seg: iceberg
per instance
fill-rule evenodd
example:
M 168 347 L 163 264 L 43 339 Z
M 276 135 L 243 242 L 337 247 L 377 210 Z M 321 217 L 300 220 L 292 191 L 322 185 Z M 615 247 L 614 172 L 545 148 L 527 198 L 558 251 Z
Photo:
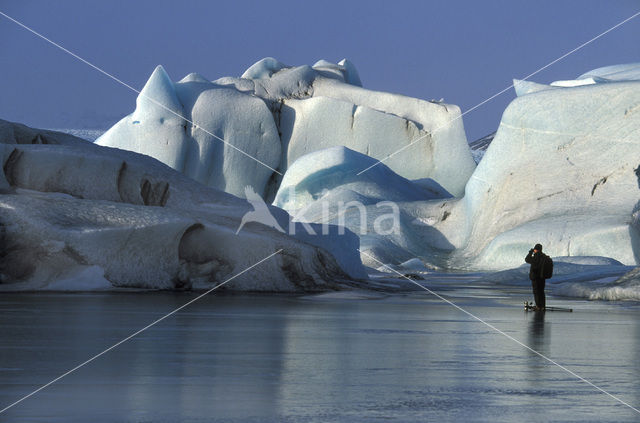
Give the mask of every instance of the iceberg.
M 581 283 L 567 283 L 557 289 L 557 294 L 566 296 L 586 298 L 592 300 L 601 300 L 618 301 L 625 300 L 640 301 L 640 268 L 636 268 L 631 270 L 619 278 L 611 277 L 592 278 L 593 280 Z
M 628 266 L 640 263 L 640 143 L 640 83 L 637 63 L 596 69 L 576 79 L 544 84 L 515 80 L 517 98 L 506 108 L 497 131 L 473 146 L 486 151 L 476 167 L 457 106 L 364 89 L 354 65 L 346 59 L 336 64 L 322 59 L 312 66 L 291 67 L 268 57 L 251 66 L 240 78 L 227 77 L 211 82 L 194 73 L 175 83 L 159 66 L 137 99 L 136 110 L 105 133 L 96 143 L 121 149 L 105 149 L 64 135 L 8 124 L 0 125 L 5 172 L 0 177 L 0 190 L 11 224 L 44 237 L 25 238 L 38 264 L 49 250 L 103 273 L 105 278 L 118 286 L 153 286 L 167 288 L 203 286 L 282 244 L 295 251 L 263 281 L 241 279 L 237 289 L 290 290 L 335 286 L 331 279 L 366 278 L 363 264 L 374 270 L 382 262 L 398 269 L 425 271 L 445 268 L 498 271 L 518 267 L 533 244 L 541 242 L 547 255 L 565 258 L 558 269 L 577 272 L 584 265 L 613 266 L 588 257 L 606 257 Z M 146 271 L 146 257 L 133 260 L 144 239 L 157 239 L 168 248 L 150 247 L 151 257 L 161 258 L 162 264 Z M 128 257 L 107 261 L 86 242 L 92 236 L 110 250 L 127 252 Z M 53 218 L 59 215 L 70 221 L 69 227 L 93 228 L 78 234 Z M 53 261 L 44 267 L 48 279 L 57 271 Z M 105 204 L 115 204 L 112 213 L 97 214 Z M 590 274 L 609 278 L 621 269 Z M 267 211 L 271 219 L 247 219 Z M 255 253 L 245 254 L 245 242 Z M 249 203 L 233 196 L 246 196 Z
M 552 82 L 548 85 L 525 80 L 520 80 L 514 79 L 513 84 L 517 96 L 520 96 L 546 90 L 561 88 L 574 87 L 597 84 L 627 81 L 640 81 L 640 63 L 632 63 L 630 64 L 616 65 L 599 68 L 583 74 L 576 79 L 566 80 L 560 80 Z
M 341 146 L 317 151 L 304 155 L 294 162 L 286 173 L 275 197 L 274 204 L 288 211 L 296 221 L 323 224 L 335 224 L 349 229 L 360 236 L 361 257 L 364 264 L 373 268 L 379 267 L 381 263 L 400 263 L 419 256 L 430 262 L 445 251 L 449 251 L 451 247 L 442 236 L 420 220 L 420 209 L 423 204 L 452 196 L 434 180 L 426 179 L 411 181 L 397 174 L 384 164 L 380 164 L 359 175 L 357 171 L 376 163 L 376 159 Z M 429 263 L 434 269 L 437 264 Z
M 97 140 L 97 144 L 134 151 L 151 156 L 206 185 L 242 197 L 245 186 L 250 185 L 264 198 L 272 200 L 289 165 L 304 154 L 334 146 L 344 146 L 383 161 L 398 174 L 410 179 L 431 178 L 454 195 L 462 195 L 466 183 L 475 167 L 466 139 L 460 111 L 457 106 L 364 89 L 354 64 L 346 59 L 335 64 L 322 59 L 312 66 L 289 67 L 273 58 L 264 58 L 248 68 L 240 78 L 226 77 L 210 82 L 195 73 L 174 84 L 160 65 L 156 68 L 138 97 L 135 111 L 111 128 Z M 394 155 L 399 149 L 407 149 L 402 154 Z
M 250 185 L 262 195 L 265 191 L 274 169 L 278 167 L 281 153 L 281 144 L 272 114 L 264 101 L 233 88 L 216 85 L 192 74 L 174 84 L 161 66 L 158 65 L 138 97 L 135 112 L 124 118 L 101 136 L 95 143 L 100 145 L 130 150 L 150 156 L 208 186 L 226 191 L 237 196 L 244 196 L 244 186 Z
M 640 300 L 640 269 L 622 265 L 620 262 L 606 257 L 584 256 L 572 256 L 570 257 L 554 257 L 554 276 L 546 282 L 546 291 L 548 295 L 582 298 L 593 300 L 609 300 L 613 301 L 626 300 Z M 529 287 L 532 283 L 529 279 L 529 264 L 524 264 L 516 268 L 483 275 L 476 281 L 482 284 Z
M 640 183 L 640 145 L 636 141 L 640 135 L 640 82 L 632 79 L 634 66 L 604 68 L 612 71 L 598 71 L 589 76 L 595 83 L 572 86 L 551 86 L 527 81 L 529 92 L 518 96 L 505 110 L 498 130 L 490 142 L 479 141 L 478 145 L 489 146 L 465 187 L 464 198 L 399 203 L 403 216 L 410 216 L 431 230 L 428 234 L 419 232 L 422 253 L 414 254 L 428 265 L 475 271 L 492 271 L 509 269 L 522 264 L 527 251 L 537 242 L 543 244 L 545 252 L 555 257 L 594 256 L 612 258 L 626 265 L 637 265 L 640 261 L 640 202 L 638 198 Z M 381 247 L 368 253 L 385 263 L 398 264 L 407 259 L 405 255 L 394 256 L 390 253 L 409 241 L 397 240 L 384 252 Z M 625 80 L 604 80 L 617 71 L 623 72 Z M 367 266 L 376 267 L 363 254 L 363 260 Z M 527 86 L 515 84 L 517 91 Z M 368 240 L 362 239 L 363 249 Z
M 446 222 L 436 222 L 435 227 L 457 248 L 453 262 L 462 268 L 503 269 L 520 264 L 531 245 L 539 241 L 551 256 L 608 256 L 628 265 L 637 264 L 640 258 L 640 231 L 632 224 L 638 201 L 638 170 L 640 166 L 640 144 L 636 141 L 640 135 L 640 81 L 628 81 L 549 89 L 517 97 L 506 109 L 495 137 L 466 186 L 464 198 L 444 205 L 451 215 Z
M 632 63 L 628 64 L 622 64 L 603 67 L 589 71 L 577 78 L 579 79 L 594 78 L 602 80 L 613 81 L 629 81 L 640 80 L 640 63 Z
M 630 268 L 615 260 L 606 257 L 584 256 L 578 256 L 564 257 L 553 257 L 554 263 L 554 273 L 553 277 L 547 280 L 550 291 L 557 295 L 558 286 L 567 287 L 563 285 L 569 282 L 574 283 L 584 283 L 611 277 L 615 279 L 628 272 Z M 523 264 L 515 268 L 494 272 L 488 273 L 480 278 L 479 281 L 493 284 L 506 285 L 514 285 L 529 286 L 531 283 L 529 276 L 530 264 Z
M 337 289 L 352 280 L 367 277 L 357 252 L 359 240 L 353 233 L 331 226 L 325 234 L 316 226 L 316 234 L 304 232 L 302 224 L 292 222 L 287 212 L 269 205 L 269 211 L 282 227 L 294 229 L 290 235 L 256 222 L 249 222 L 238 231 L 241 218 L 251 210 L 251 205 L 244 200 L 201 184 L 150 157 L 131 152 L 99 146 L 66 134 L 31 129 L 21 125 L 0 120 L 0 157 L 4 166 L 0 176 L 0 233 L 2 249 L 0 256 L 0 290 L 78 289 L 83 290 L 104 289 L 109 283 L 112 287 L 158 289 L 208 289 L 243 271 L 276 251 L 283 251 L 255 268 L 234 278 L 224 289 L 244 291 L 317 291 Z
M 359 197 L 364 205 L 369 205 L 384 201 L 420 201 L 452 197 L 447 191 L 432 180 L 411 181 L 393 172 L 388 166 L 381 164 L 358 176 L 358 171 L 376 163 L 375 159 L 342 146 L 337 146 L 307 154 L 298 159 L 289 169 L 285 175 L 273 203 L 276 206 L 293 213 L 310 206 L 313 202 L 322 201 L 328 195 L 334 195 L 338 191 L 342 197 Z

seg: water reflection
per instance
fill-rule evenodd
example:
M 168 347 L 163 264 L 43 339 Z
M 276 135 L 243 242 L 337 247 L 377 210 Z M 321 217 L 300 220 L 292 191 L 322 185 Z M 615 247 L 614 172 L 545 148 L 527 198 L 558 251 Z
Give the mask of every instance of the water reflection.
M 635 421 L 635 414 L 536 355 L 442 302 L 406 297 L 366 301 L 305 299 L 283 296 L 230 296 L 209 296 L 117 348 L 2 415 L 0 421 L 22 422 L 41 421 L 53 422 L 172 421 L 224 422 L 319 421 L 485 421 L 508 422 L 535 420 L 544 408 L 546 421 L 584 421 L 606 413 L 610 421 Z M 9 403 L 192 298 L 192 294 L 155 293 L 136 295 L 112 294 L 88 295 L 0 295 L 0 405 Z M 484 317 L 540 353 L 561 363 L 570 363 L 589 379 L 614 382 L 630 401 L 640 397 L 639 371 L 640 308 L 624 313 L 526 313 L 511 307 L 499 307 L 477 299 L 467 299 L 471 312 Z
M 528 312 L 528 322 L 528 346 L 534 350 L 543 354 L 545 354 L 548 348 L 546 340 L 549 338 L 545 333 L 545 312 Z

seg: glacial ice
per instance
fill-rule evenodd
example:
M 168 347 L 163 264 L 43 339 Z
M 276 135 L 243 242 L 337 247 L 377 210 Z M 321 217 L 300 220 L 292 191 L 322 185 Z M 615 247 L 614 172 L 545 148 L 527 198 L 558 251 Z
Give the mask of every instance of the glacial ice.
M 362 87 L 363 86 L 358 72 L 354 64 L 349 60 L 346 58 L 337 63 L 344 68 L 345 82 L 351 85 Z
M 629 64 L 622 64 L 603 67 L 589 71 L 578 77 L 578 79 L 593 78 L 599 78 L 600 80 L 615 81 L 627 81 L 640 80 L 640 63 L 631 63 Z
M 436 250 L 450 248 L 447 242 L 438 243 L 438 235 L 432 232 L 431 228 L 416 219 L 415 209 L 429 200 L 451 198 L 450 194 L 433 180 L 411 181 L 395 173 L 383 163 L 358 176 L 358 170 L 371 166 L 377 160 L 342 146 L 313 152 L 303 156 L 294 162 L 285 175 L 273 204 L 285 209 L 298 221 L 340 225 L 348 228 L 360 236 L 363 263 L 372 268 L 380 267 L 380 263 L 395 263 L 405 261 L 417 256 L 428 256 Z
M 640 301 L 640 267 L 636 267 L 621 277 L 619 278 L 605 278 L 597 279 L 584 283 L 566 283 L 557 290 L 559 295 L 563 295 L 575 297 L 581 297 L 593 300 L 608 300 L 612 301 L 629 300 Z
M 568 80 L 560 80 L 552 82 L 548 85 L 525 80 L 520 80 L 514 79 L 513 83 L 517 96 L 520 96 L 536 92 L 558 88 L 576 87 L 580 86 L 625 81 L 640 81 L 640 63 L 634 63 L 630 64 L 614 65 L 600 68 L 587 72 L 576 79 Z
M 390 93 L 368 90 L 329 79 L 319 79 L 314 82 L 314 98 L 330 98 L 334 101 L 325 101 L 325 107 L 319 109 L 327 117 L 326 109 L 332 104 L 339 104 L 335 100 L 353 104 L 352 108 L 340 108 L 340 116 L 334 116 L 340 122 L 351 122 L 353 126 L 342 125 L 348 130 L 345 135 L 352 140 L 352 144 L 346 146 L 383 161 L 395 172 L 409 179 L 431 178 L 435 180 L 454 196 L 463 196 L 465 184 L 476 167 L 468 145 L 459 107 L 454 105 L 431 101 L 427 101 Z M 323 142 L 326 147 L 327 139 L 331 133 L 326 134 L 306 131 L 301 133 L 310 141 Z M 366 141 L 376 130 L 386 134 L 386 137 L 372 137 L 376 142 L 370 143 Z M 373 110 L 389 115 L 384 125 L 378 122 L 378 116 Z M 388 158 L 390 144 L 395 152 L 402 148 L 404 150 Z M 298 122 L 300 129 L 306 129 L 306 122 Z M 289 163 L 298 156 L 294 154 L 289 156 Z M 306 146 L 306 152 L 310 152 L 312 148 Z M 285 101 L 285 107 L 291 104 Z M 292 103 L 296 106 L 302 103 Z M 400 130 L 404 124 L 405 130 Z M 305 113 L 304 109 L 299 113 Z
M 365 277 L 362 264 L 376 269 L 384 262 L 401 271 L 449 268 L 496 271 L 520 266 L 527 251 L 538 241 L 557 262 L 552 284 L 558 293 L 599 298 L 634 298 L 638 278 L 611 282 L 640 260 L 640 106 L 640 64 L 620 65 L 592 70 L 575 80 L 557 81 L 549 85 L 526 81 L 515 82 L 517 97 L 505 110 L 498 130 L 477 168 L 469 151 L 458 107 L 363 89 L 353 63 L 320 61 L 312 66 L 289 67 L 267 58 L 248 69 L 242 78 L 222 78 L 212 83 L 195 73 L 174 84 L 160 67 L 154 72 L 137 103 L 136 111 L 105 133 L 98 143 L 146 153 L 204 184 L 243 196 L 247 185 L 277 206 L 269 208 L 281 227 L 295 233 L 294 239 L 262 224 L 250 223 L 236 237 L 232 236 L 250 206 L 242 200 L 198 184 L 151 159 L 124 151 L 98 149 L 72 137 L 10 124 L 0 124 L 5 172 L 0 174 L 0 198 L 13 226 L 3 226 L 5 233 L 40 233 L 45 239 L 25 237 L 24 258 L 16 261 L 13 272 L 42 273 L 42 280 L 76 280 L 62 271 L 58 264 L 73 263 L 76 274 L 101 271 L 116 286 L 127 286 L 135 273 L 136 286 L 158 287 L 205 286 L 231 273 L 229 269 L 285 244 L 295 252 L 281 257 L 264 281 L 242 277 L 234 289 L 287 290 L 334 287 L 331 278 Z M 168 247 L 150 246 L 149 253 L 163 262 L 154 267 L 133 252 L 146 239 L 157 239 Z M 528 284 L 526 266 L 487 276 L 495 281 L 517 280 Z M 212 132 L 285 174 L 281 177 L 208 134 Z M 378 165 L 370 166 L 421 136 L 425 138 Z M 126 252 L 130 257 L 106 260 L 106 249 Z M 41 270 L 29 270 L 28 259 L 38 263 Z M 166 109 L 145 97 L 161 98 Z M 89 247 L 104 237 L 104 247 Z M 17 138 L 30 145 L 12 146 Z M 194 120 L 196 125 L 185 123 L 179 116 Z
M 624 265 L 614 260 L 604 257 L 570 256 L 572 257 L 554 257 L 554 276 L 546 281 L 546 295 L 582 298 L 593 300 L 640 300 L 640 286 L 639 269 Z M 528 276 L 530 265 L 524 264 L 516 268 L 501 271 L 484 275 L 478 279 L 478 283 L 491 285 L 522 286 L 529 287 L 531 283 Z
M 357 172 L 376 163 L 375 159 L 342 146 L 337 146 L 307 154 L 299 158 L 289 169 L 285 175 L 274 200 L 273 204 L 294 214 L 301 209 L 308 208 L 312 202 L 322 202 L 325 195 L 332 194 L 339 190 L 345 199 L 349 196 L 348 192 L 360 198 L 363 204 L 368 205 L 383 201 L 419 201 L 452 197 L 449 193 L 432 180 L 413 182 L 393 172 L 388 166 L 381 164 L 360 175 Z
M 579 283 L 591 281 L 607 277 L 612 277 L 617 278 L 629 271 L 631 267 L 625 266 L 618 262 L 604 257 L 590 257 L 574 256 L 570 257 L 553 257 L 554 263 L 554 276 L 546 281 L 551 286 L 562 284 L 568 281 L 575 283 Z M 523 259 L 523 264 L 515 268 L 489 273 L 483 276 L 480 281 L 503 285 L 522 285 L 527 286 L 531 284 L 529 277 L 530 265 L 525 263 Z
M 554 277 L 547 280 L 546 291 L 548 295 L 582 298 L 593 300 L 607 300 L 612 301 L 631 300 L 636 301 L 640 300 L 640 268 L 627 266 L 613 260 L 602 257 L 589 257 L 574 256 L 570 257 L 554 257 Z M 479 279 L 480 283 L 527 286 L 531 283 L 528 277 L 529 265 L 523 265 L 517 268 L 488 274 Z
M 271 57 L 266 58 L 262 59 L 251 66 L 245 71 L 241 77 L 243 79 L 262 79 L 269 78 L 275 73 L 283 69 L 287 66 L 280 62 L 276 59 Z
M 545 253 L 554 256 L 592 256 L 609 257 L 627 265 L 640 263 L 640 144 L 636 141 L 640 135 L 640 81 L 603 82 L 573 87 L 550 87 L 517 97 L 505 110 L 498 130 L 482 160 L 465 186 L 465 197 L 457 199 L 399 202 L 401 227 L 413 217 L 413 230 L 395 238 L 377 239 L 375 248 L 367 249 L 371 238 L 361 237 L 362 250 L 384 263 L 397 264 L 408 259 L 404 252 L 413 251 L 414 239 L 419 238 L 419 250 L 413 254 L 429 266 L 475 270 L 501 270 L 520 265 L 527 251 L 537 242 L 543 243 Z M 364 265 L 377 268 L 375 261 L 363 254 Z M 336 195 L 329 191 L 324 197 Z
M 327 236 L 315 225 L 316 235 L 306 233 L 302 224 L 290 222 L 290 217 L 282 210 L 269 206 L 269 210 L 283 228 L 294 228 L 295 235 L 291 236 L 258 223 L 249 222 L 236 234 L 242 216 L 252 208 L 247 202 L 228 194 L 202 185 L 151 158 L 135 153 L 98 146 L 65 134 L 36 130 L 0 120 L 0 155 L 3 165 L 0 180 L 0 233 L 2 250 L 0 256 L 0 289 L 104 289 L 106 279 L 112 286 L 161 289 L 192 288 L 202 289 L 211 287 L 242 271 L 279 249 L 283 251 L 254 269 L 239 276 L 225 287 L 232 290 L 276 291 L 313 291 L 337 288 L 341 280 L 366 277 L 357 251 L 359 238 L 332 225 Z M 84 277 L 95 279 L 84 284 Z
M 259 194 L 264 194 L 268 182 L 279 163 L 281 146 L 277 130 L 270 111 L 263 101 L 234 89 L 213 84 L 196 76 L 189 76 L 174 85 L 162 67 L 158 66 L 138 97 L 136 110 L 112 127 L 95 142 L 99 145 L 120 148 L 148 155 L 208 186 L 223 190 L 238 196 L 244 196 L 244 186 L 251 185 Z M 262 163 L 258 162 L 251 157 L 257 157 Z M 181 116 L 187 117 L 189 121 L 183 120 Z
M 240 78 L 226 77 L 210 83 L 198 75 L 192 74 L 173 84 L 161 65 L 156 69 L 140 94 L 134 113 L 124 118 L 97 140 L 97 144 L 130 150 L 149 155 L 209 186 L 243 197 L 245 185 L 251 185 L 263 197 L 272 199 L 282 178 L 274 170 L 284 174 L 291 163 L 304 154 L 333 146 L 346 146 L 381 161 L 401 148 L 407 148 L 403 155 L 390 157 L 386 162 L 395 172 L 409 179 L 431 178 L 454 195 L 462 195 L 464 186 L 476 166 L 468 147 L 459 108 L 453 105 L 416 99 L 362 88 L 359 75 L 353 63 L 345 59 L 336 64 L 322 59 L 312 66 L 289 67 L 273 58 L 266 58 L 249 67 Z M 180 122 L 179 116 L 184 116 L 192 122 Z M 242 152 L 259 160 L 262 164 L 246 156 Z
M 640 239 L 638 229 L 630 224 L 638 198 L 638 179 L 635 171 L 640 165 L 640 144 L 636 141 L 640 135 L 640 82 L 604 83 L 541 91 L 518 97 L 505 110 L 495 138 L 466 186 L 464 199 L 450 203 L 450 219 L 434 226 L 457 248 L 456 259 L 459 266 L 476 268 L 499 269 L 520 264 L 529 248 L 536 242 L 542 243 L 546 252 L 553 256 L 607 256 L 629 265 L 639 263 Z

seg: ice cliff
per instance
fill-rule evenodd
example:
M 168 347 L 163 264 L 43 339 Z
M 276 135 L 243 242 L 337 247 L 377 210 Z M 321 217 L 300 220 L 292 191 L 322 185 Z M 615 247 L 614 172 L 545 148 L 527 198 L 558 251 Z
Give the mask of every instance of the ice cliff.
M 270 201 L 279 187 L 281 177 L 295 160 L 308 153 L 335 146 L 343 146 L 380 160 L 405 147 L 406 151 L 384 161 L 390 168 L 403 177 L 411 179 L 431 178 L 453 195 L 462 195 L 464 186 L 476 166 L 467 144 L 459 108 L 455 105 L 421 100 L 400 95 L 363 89 L 356 67 L 346 59 L 336 64 L 322 60 L 311 66 L 290 67 L 272 58 L 266 58 L 251 66 L 240 78 L 226 77 L 210 82 L 198 74 L 191 74 L 175 84 L 160 65 L 156 68 L 138 97 L 135 111 L 124 118 L 97 140 L 98 144 L 134 151 L 151 156 L 204 184 L 240 196 L 244 196 L 244 186 L 249 185 Z
M 281 227 L 296 234 L 291 236 L 259 223 L 247 222 L 238 233 L 241 218 L 253 208 L 247 201 L 201 184 L 151 158 L 135 153 L 98 146 L 66 134 L 34 129 L 0 120 L 0 158 L 3 164 L 0 180 L 0 290 L 48 289 L 92 289 L 110 287 L 131 287 L 167 289 L 208 288 L 224 281 L 280 249 L 284 250 L 254 269 L 239 276 L 224 288 L 234 290 L 277 291 L 312 291 L 336 288 L 341 280 L 366 277 L 357 252 L 359 241 L 353 233 L 329 226 L 326 235 L 309 233 L 299 224 L 292 223 L 288 214 L 273 206 L 265 206 Z M 183 124 L 176 119 L 162 123 L 180 132 Z

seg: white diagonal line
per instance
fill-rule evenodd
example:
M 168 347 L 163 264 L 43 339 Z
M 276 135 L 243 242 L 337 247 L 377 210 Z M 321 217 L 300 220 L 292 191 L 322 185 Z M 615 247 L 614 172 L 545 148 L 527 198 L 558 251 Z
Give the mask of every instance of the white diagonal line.
M 577 374 L 571 370 L 532 348 L 477 316 L 454 303 L 428 288 L 420 284 L 394 269 L 383 263 L 374 257 L 367 253 L 358 249 L 359 252 L 374 260 L 393 272 L 415 285 L 474 319 L 526 349 L 542 358 L 603 393 L 620 403 L 640 414 L 640 409 L 634 407 L 625 401 L 601 388 L 593 383 Z
M 283 249 L 280 249 L 256 263 L 203 293 L 179 307 L 130 335 L 108 348 L 73 368 L 13 403 L 0 410 L 0 414 L 4 412 L 65 377 L 93 361 L 122 344 L 138 335 L 181 310 L 219 288 L 267 260 L 283 251 Z
M 461 118 L 465 115 L 487 103 L 507 91 L 514 87 L 513 83 L 495 94 L 479 103 L 442 125 L 438 126 L 435 130 L 430 133 L 427 133 L 413 140 L 408 144 L 399 149 L 356 174 L 359 175 L 387 160 L 428 136 L 435 134 L 440 130 Z M 532 73 L 521 79 L 521 81 L 524 81 L 544 70 L 593 42 L 612 31 L 638 16 L 640 12 L 638 12 L 622 21 L 563 55 L 550 62 Z
M 237 151 L 269 169 L 282 176 L 282 173 L 239 148 L 231 144 L 227 141 L 195 123 L 191 120 L 181 115 L 154 99 L 140 92 L 140 91 L 111 74 L 48 38 L 31 28 L 8 15 L 0 11 L 0 14 L 9 20 L 37 36 L 75 58 L 115 81 L 145 98 L 167 111 L 189 123 L 194 127 L 199 129 Z

